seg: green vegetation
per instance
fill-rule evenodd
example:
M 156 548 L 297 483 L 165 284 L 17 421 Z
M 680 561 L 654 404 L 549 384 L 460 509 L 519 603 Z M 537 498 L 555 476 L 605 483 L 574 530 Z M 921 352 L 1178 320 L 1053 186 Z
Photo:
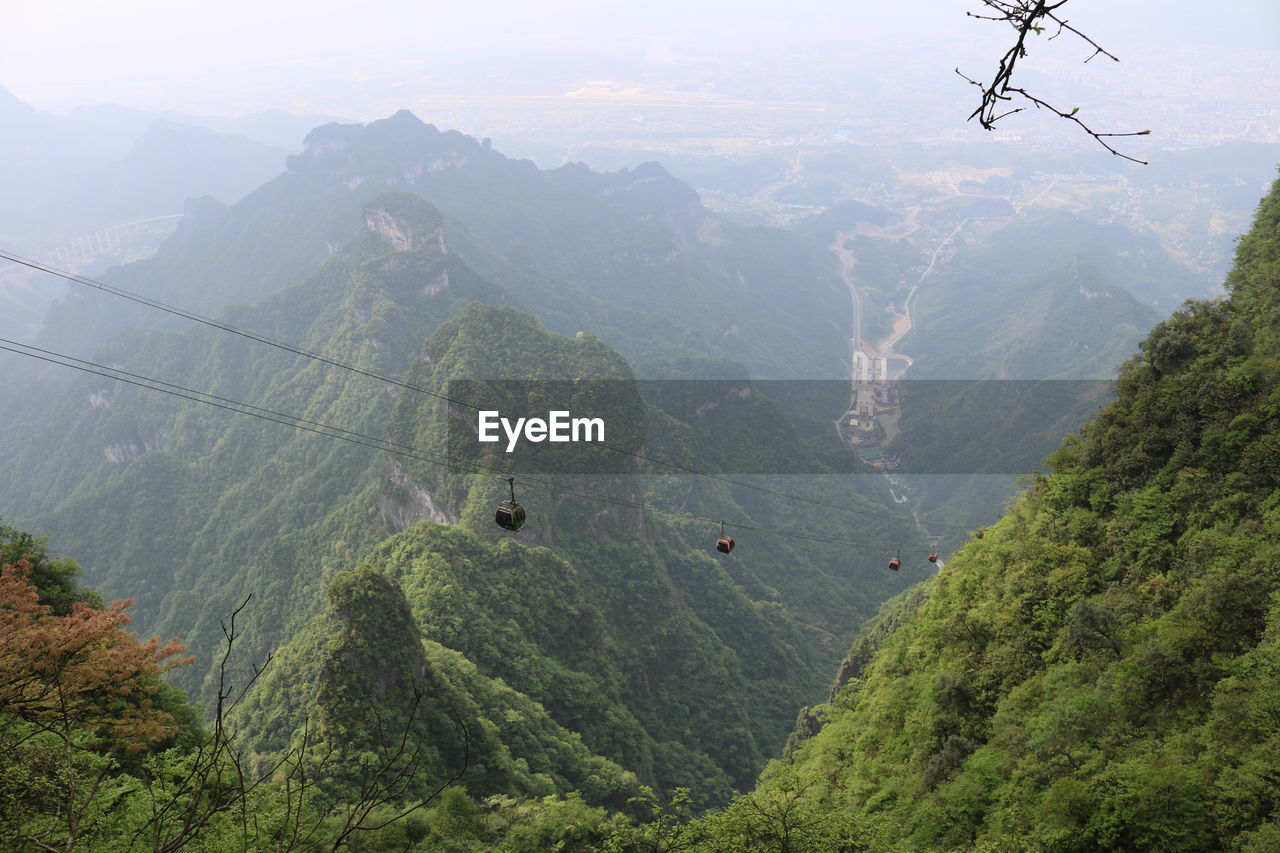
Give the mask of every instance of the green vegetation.
M 738 226 L 705 211 L 693 190 L 654 164 L 602 175 L 577 165 L 542 172 L 528 162 L 511 160 L 456 131 L 441 132 L 404 111 L 364 126 L 330 124 L 312 131 L 303 154 L 288 158 L 288 170 L 226 210 L 206 200 L 156 257 L 110 271 L 110 283 L 212 315 L 229 304 L 254 303 L 298 281 L 348 240 L 366 201 L 387 190 L 419 194 L 444 213 L 449 250 L 459 252 L 483 275 L 507 288 L 509 301 L 532 311 L 545 327 L 566 335 L 590 329 L 635 362 L 680 353 L 731 357 L 762 377 L 830 378 L 842 375 L 847 297 L 826 252 L 781 229 Z M 126 329 L 175 328 L 173 321 L 143 308 L 76 288 L 52 312 L 42 339 L 55 348 L 97 346 Z
M 435 786 L 464 767 L 467 790 L 482 796 L 509 794 L 541 797 L 580 791 L 593 803 L 621 808 L 636 791 L 635 776 L 584 748 L 581 739 L 554 722 L 539 704 L 500 680 L 487 677 L 465 655 L 424 637 L 397 582 L 367 566 L 337 574 L 329 586 L 329 607 L 278 651 L 261 681 L 229 718 L 254 754 L 280 753 L 306 737 L 308 750 L 334 749 L 326 764 L 327 793 L 335 802 L 353 802 L 387 744 L 405 733 L 420 750 L 413 763 L 413 776 L 403 791 L 406 799 L 427 797 Z
M 954 247 L 956 257 L 940 267 L 921 289 L 914 307 L 915 327 L 901 346 L 916 358 L 908 377 L 914 380 L 1000 380 L 1111 379 L 1159 317 L 1151 306 L 1168 302 L 1170 293 L 1197 292 L 1193 277 L 1148 236 L 1141 238 L 1119 225 L 1100 225 L 1078 216 L 1056 213 L 1019 219 L 992 230 L 974 222 L 959 234 L 965 241 L 981 233 L 972 247 L 963 241 Z M 1026 433 L 1010 422 L 993 434 L 939 429 L 939 424 L 955 424 L 946 414 L 981 405 L 982 389 L 956 382 L 953 404 L 941 399 L 926 419 L 904 417 L 901 447 L 914 471 L 945 470 L 967 454 L 991 460 L 991 447 L 1039 446 L 1046 455 L 1062 435 L 1076 429 L 1106 401 L 1060 395 L 1048 381 L 1034 387 L 1036 427 L 1051 420 L 1058 424 L 1056 435 L 1039 428 Z M 945 551 L 960 545 L 959 532 L 988 524 L 1017 488 L 1006 467 L 989 476 L 979 464 L 969 469 L 979 476 L 914 477 L 910 481 L 923 523 L 943 533 Z M 931 456 L 944 460 L 939 468 L 930 469 L 924 461 Z M 990 388 L 987 392 L 1004 395 L 1008 390 Z
M 44 547 L 20 532 L 5 527 L 5 555 L 0 576 L 0 845 L 20 853 L 47 849 L 101 851 L 406 849 L 414 842 L 458 838 L 462 830 L 481 832 L 486 823 L 521 849 L 536 849 L 540 839 L 611 832 L 629 826 L 620 811 L 639 793 L 634 776 L 585 750 L 579 739 L 553 724 L 539 705 L 479 673 L 460 654 L 421 639 L 397 584 L 369 568 L 339 574 L 330 586 L 330 608 L 285 649 L 279 664 L 315 659 L 314 703 L 290 748 L 277 757 L 252 751 L 235 718 L 252 718 L 261 709 L 241 703 L 227 683 L 219 683 L 219 712 L 207 727 L 199 725 L 194 710 L 155 677 L 181 645 L 140 642 L 121 628 L 129 622 L 122 603 L 105 610 L 80 603 L 72 614 L 58 614 L 38 600 L 60 592 L 76 566 L 62 560 L 63 575 L 35 575 Z M 297 692 L 301 686 L 272 665 L 266 676 L 272 687 Z M 471 790 L 484 794 L 485 818 L 458 783 L 464 777 Z M 223 650 L 229 657 L 239 637 L 233 615 Z
M 0 565 L 16 565 L 19 560 L 27 560 L 27 579 L 39 590 L 38 603 L 49 607 L 52 614 L 62 616 L 69 614 L 78 601 L 99 608 L 103 606 L 101 596 L 94 591 L 81 586 L 78 581 L 82 573 L 81 567 L 72 560 L 50 557 L 47 548 L 47 539 L 38 539 L 23 531 L 0 524 Z
M 417 640 L 405 633 L 392 645 L 442 680 L 479 695 L 472 718 L 512 727 L 488 715 L 494 702 L 527 720 L 533 731 L 473 740 L 490 753 L 476 796 L 513 792 L 545 797 L 580 790 L 592 806 L 617 799 L 622 772 L 665 794 L 685 786 L 700 810 L 747 786 L 787 737 L 798 696 L 818 696 L 842 648 L 881 599 L 912 580 L 881 569 L 888 542 L 914 542 L 909 521 L 888 511 L 882 485 L 850 478 L 815 484 L 784 476 L 760 482 L 866 515 L 856 547 L 741 531 L 742 554 L 725 561 L 711 556 L 715 525 L 557 493 L 563 489 L 830 538 L 828 519 L 806 503 L 659 469 L 624 477 L 530 477 L 520 493 L 532 519 L 513 548 L 491 521 L 505 483 L 95 379 L 77 376 L 12 401 L 13 418 L 0 443 L 14 480 L 32 484 L 26 492 L 2 494 L 3 508 L 84 560 L 95 586 L 137 599 L 135 614 L 147 630 L 180 635 L 199 660 L 173 677 L 207 711 L 217 703 L 223 619 L 252 592 L 254 601 L 238 615 L 242 638 L 226 669 L 231 683 L 244 684 L 272 652 L 279 656 L 247 700 L 255 713 L 236 720 L 264 763 L 325 735 L 318 720 L 342 717 L 354 732 L 370 728 L 361 708 L 330 704 L 315 651 L 333 639 L 331 584 L 364 564 L 397 581 L 408 594 Z M 592 333 L 559 337 L 510 304 L 518 300 L 474 271 L 459 254 L 462 227 L 414 193 L 373 193 L 352 213 L 359 186 L 342 206 L 327 203 L 334 173 L 304 160 L 287 175 L 178 238 L 170 251 L 131 274 L 159 283 L 164 273 L 227 251 L 206 275 L 222 274 L 268 250 L 248 237 L 256 224 L 303 201 L 321 211 L 306 226 L 271 225 L 290 258 L 255 278 L 258 287 L 321 248 L 325 231 L 342 221 L 361 226 L 297 285 L 220 315 L 230 322 L 420 387 L 445 390 L 453 378 L 633 379 L 629 363 Z M 445 455 L 440 401 L 202 328 L 117 335 L 98 357 L 126 369 Z M 647 422 L 646 453 L 687 461 L 723 427 L 723 411 L 676 417 L 625 393 L 603 404 Z M 477 152 L 479 175 L 431 174 L 441 197 L 487 180 L 490 192 L 535 193 L 523 210 L 528 218 L 565 175 L 552 178 L 494 156 Z M 347 162 L 378 176 L 402 161 L 377 151 L 407 137 L 394 123 L 320 132 L 350 136 Z M 470 150 L 467 142 L 412 122 L 406 157 Z M 658 351 L 669 360 L 741 372 L 739 365 L 676 346 Z M 832 451 L 784 434 L 774 450 L 780 458 Z M 360 758 L 334 757 L 334 791 L 348 790 Z M 598 218 L 622 234 L 634 224 L 620 211 Z M 775 233 L 750 250 L 767 253 L 782 238 Z M 489 579 L 503 578 L 504 598 L 489 594 Z M 662 192 L 629 204 L 665 205 Z M 413 524 L 427 518 L 459 529 Z
M 946 273 L 921 290 L 916 307 L 917 329 L 928 329 L 927 335 L 917 333 L 904 340 L 904 348 L 916 357 L 911 378 L 992 378 L 1001 379 L 1110 378 L 1158 317 L 1151 307 L 1171 292 L 1192 291 L 1190 274 L 1183 270 L 1152 239 L 1140 240 L 1120 226 L 1102 226 L 1065 214 L 1047 214 L 1004 226 L 972 249 L 962 247 Z
M 805 791 L 809 823 L 850 819 L 875 849 L 1174 850 L 1272 850 L 1280 836 L 1274 810 L 1280 791 L 1274 778 L 1277 638 L 1280 516 L 1280 337 L 1280 182 L 1261 206 L 1253 231 L 1241 242 L 1225 300 L 1189 304 L 1154 330 L 1120 375 L 1119 399 L 1050 458 L 1054 473 L 1039 479 L 1003 519 L 955 555 L 942 575 L 888 608 L 870 635 L 876 649 L 855 648 L 832 702 L 815 713 L 823 725 L 793 751 L 793 763 L 771 767 L 754 797 Z M 727 815 L 748 813 L 736 803 Z
M 1149 335 L 1120 378 L 1118 400 L 1063 446 L 1007 515 L 960 550 L 937 578 L 882 569 L 892 549 L 925 552 L 912 523 L 891 514 L 884 484 L 855 476 L 745 478 L 814 504 L 636 461 L 626 476 L 517 472 L 530 523 L 514 538 L 492 525 L 506 463 L 496 447 L 480 473 L 374 450 L 82 376 L 14 400 L 0 445 L 13 483 L 0 507 L 86 562 L 87 576 L 110 595 L 134 595 L 146 633 L 179 634 L 198 659 L 172 672 L 206 717 L 158 678 L 179 648 L 128 636 L 123 604 L 104 609 L 72 563 L 26 533 L 2 527 L 4 652 L 32 655 L 12 696 L 0 684 L 0 847 L 105 850 L 249 849 L 826 851 L 862 849 L 1269 849 L 1276 844 L 1276 621 L 1280 616 L 1280 248 L 1280 185 L 1241 246 L 1227 301 L 1190 304 Z M 504 379 L 617 380 L 613 396 L 589 399 L 606 418 L 644 419 L 644 453 L 684 463 L 718 447 L 721 462 L 753 444 L 736 429 L 778 402 L 733 390 L 710 408 L 632 389 L 631 354 L 660 376 L 736 376 L 767 363 L 783 375 L 828 349 L 821 333 L 781 358 L 793 317 L 819 312 L 829 280 L 802 296 L 755 289 L 802 250 L 775 232 L 736 230 L 705 216 L 671 177 L 651 167 L 604 177 L 576 167 L 545 174 L 402 116 L 364 128 L 325 127 L 285 177 L 184 235 L 142 278 L 225 253 L 222 273 L 270 249 L 242 244 L 247 227 L 307 198 L 318 207 L 313 222 L 269 230 L 287 245 L 275 270 L 248 284 L 225 319 L 424 389 L 446 391 L 455 378 L 520 409 Z M 115 336 L 100 358 L 137 371 L 443 455 L 450 412 L 439 399 L 199 329 Z M 769 463 L 840 472 L 842 456 L 811 424 L 778 424 Z M 1024 280 L 1046 285 L 1016 310 L 1077 321 L 1059 258 L 1048 258 Z M 736 343 L 712 309 L 738 288 L 746 330 Z M 711 517 L 741 522 L 732 557 L 714 555 Z M 814 707 L 834 663 L 853 640 L 828 702 Z M 81 620 L 95 631 L 95 643 L 60 643 Z M 45 697 L 75 694 L 81 716 L 59 712 Z M 1107 329 L 1137 328 L 1141 313 L 1117 311 Z M 87 657 L 118 649 L 130 672 Z M 402 181 L 445 203 L 381 189 Z M 296 267 L 301 282 L 279 291 L 277 278 Z M 859 639 L 852 631 L 896 593 Z M 793 315 L 776 301 L 814 300 Z M 1013 337 L 1002 358 L 1035 342 Z

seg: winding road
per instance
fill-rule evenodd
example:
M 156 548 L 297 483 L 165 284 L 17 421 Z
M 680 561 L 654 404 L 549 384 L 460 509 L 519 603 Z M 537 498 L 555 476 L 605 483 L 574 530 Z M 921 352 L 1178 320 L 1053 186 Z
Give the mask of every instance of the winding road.
M 901 358 L 908 359 L 908 367 L 911 363 L 908 356 L 892 352 L 893 347 L 914 327 L 911 312 L 912 303 L 920 286 L 933 269 L 942 250 L 949 245 L 970 220 L 966 217 L 956 227 L 935 249 L 926 268 L 911 288 L 904 302 L 903 314 L 899 315 L 895 321 L 893 332 L 880 343 L 881 352 Z
M 850 359 L 854 350 L 860 350 L 871 356 L 885 357 L 890 363 L 888 371 L 891 378 L 898 379 L 913 365 L 911 356 L 893 351 L 893 347 L 912 327 L 908 303 L 915 290 L 915 286 L 909 295 L 904 315 L 899 315 L 895 320 L 893 332 L 876 346 L 864 339 L 862 326 L 864 314 L 862 293 L 855 280 L 853 272 L 857 262 L 856 256 L 845 247 L 846 234 L 838 231 L 829 248 L 841 262 L 841 277 L 850 294 L 851 302 L 851 327 L 852 333 Z M 894 363 L 901 363 L 901 369 L 895 369 Z
M 841 277 L 850 293 L 852 310 L 851 319 L 851 325 L 853 348 L 856 349 L 861 346 L 862 338 L 861 322 L 863 313 L 862 309 L 861 294 L 854 282 L 853 275 L 853 269 L 856 264 L 856 258 L 844 245 L 847 236 L 842 232 L 837 232 L 833 241 L 829 248 L 837 257 L 841 264 Z

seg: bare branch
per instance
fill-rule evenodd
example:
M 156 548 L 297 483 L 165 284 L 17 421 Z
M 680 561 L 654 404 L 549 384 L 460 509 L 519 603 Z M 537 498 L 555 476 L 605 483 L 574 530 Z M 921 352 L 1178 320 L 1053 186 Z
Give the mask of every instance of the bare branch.
M 1149 130 L 1125 133 L 1104 133 L 1096 131 L 1078 117 L 1078 107 L 1067 112 L 1055 107 L 1021 87 L 1013 85 L 1013 75 L 1019 61 L 1027 56 L 1026 42 L 1029 35 L 1039 35 L 1055 24 L 1057 29 L 1048 39 L 1053 40 L 1068 31 L 1094 49 L 1084 63 L 1102 55 L 1118 62 L 1118 58 L 1060 16 L 1058 11 L 1070 0 L 980 0 L 992 14 L 965 13 L 975 19 L 1006 23 L 1017 33 L 1015 43 L 1000 59 L 996 72 L 989 84 L 981 83 L 955 69 L 957 74 L 981 91 L 979 106 L 969 115 L 968 120 L 977 119 L 984 130 L 994 130 L 997 122 L 1024 109 L 1020 107 L 1005 110 L 1004 105 L 1016 96 L 1029 102 L 1038 109 L 1043 108 L 1073 122 L 1112 154 L 1145 166 L 1147 161 L 1122 153 L 1105 140 L 1110 137 L 1149 135 Z

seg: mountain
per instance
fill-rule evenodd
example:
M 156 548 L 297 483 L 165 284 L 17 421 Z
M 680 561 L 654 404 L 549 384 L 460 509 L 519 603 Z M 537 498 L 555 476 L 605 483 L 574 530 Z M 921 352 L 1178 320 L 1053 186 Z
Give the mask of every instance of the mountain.
M 702 207 L 695 193 L 655 165 L 599 176 L 577 165 L 543 172 L 527 161 L 510 160 L 480 141 L 454 131 L 442 132 L 405 111 L 366 125 L 327 124 L 310 133 L 302 153 L 287 160 L 287 171 L 246 197 L 211 227 L 178 235 L 184 246 L 112 272 L 110 283 L 210 312 L 227 303 L 257 299 L 289 285 L 326 256 L 359 217 L 361 206 L 379 192 L 392 188 L 422 195 L 444 214 L 452 246 L 487 278 L 502 283 L 549 328 L 564 335 L 590 329 L 636 363 L 680 353 L 732 358 L 759 376 L 830 378 L 842 376 L 847 333 L 841 324 L 847 297 L 826 253 L 780 229 L 743 227 L 719 220 Z M 97 344 L 121 329 L 156 327 L 157 318 L 145 310 L 104 302 L 92 293 L 74 293 L 48 317 L 49 341 Z
M 1151 238 L 1138 235 L 1120 226 L 1099 224 L 1073 214 L 1051 213 L 976 224 L 976 234 L 952 247 L 939 247 L 934 271 L 926 278 L 912 273 L 906 281 L 921 281 L 911 309 L 913 326 L 897 347 L 914 358 L 907 380 L 923 380 L 933 404 L 906 410 L 895 449 L 912 472 L 934 472 L 941 476 L 905 475 L 922 522 L 940 534 L 944 552 L 959 545 L 966 530 L 989 524 L 1017 488 L 1015 474 L 1029 475 L 1035 466 L 1009 469 L 1008 457 L 1039 458 L 1053 450 L 1063 432 L 1074 431 L 1106 402 L 1105 390 L 1077 380 L 1109 380 L 1158 319 L 1157 306 L 1172 306 L 1171 294 L 1193 292 L 1195 278 Z M 901 259 L 863 237 L 857 244 L 857 274 L 876 278 L 901 267 Z M 1008 419 L 1000 428 L 972 430 L 966 412 L 982 400 L 1008 408 Z M 892 296 L 899 307 L 908 294 L 903 285 Z M 973 467 L 959 468 L 957 459 L 981 460 Z M 1023 419 L 1035 422 L 1031 432 L 1017 430 Z M 1040 448 L 1039 454 L 1016 453 L 1034 444 Z
M 187 197 L 213 195 L 230 204 L 281 170 L 285 150 L 230 133 L 213 131 L 174 120 L 149 118 L 135 121 L 106 120 L 99 112 L 105 108 L 64 116 L 41 113 L 0 88 L 0 124 L 6 131 L 0 145 L 0 177 L 6 181 L 8 203 L 0 214 L 0 235 L 11 248 L 30 253 L 51 250 L 69 241 L 132 220 L 178 213 Z
M 19 99 L 6 89 L 0 86 L 0 125 L 6 129 L 0 140 L 0 176 L 5 180 L 10 200 L 34 198 L 43 186 L 60 184 L 67 168 L 90 169 L 101 167 L 125 154 L 133 138 L 131 134 L 84 134 L 64 117 L 43 113 Z
M 0 88 L 0 179 L 6 187 L 6 203 L 0 210 L 0 248 L 90 275 L 112 266 L 151 255 L 171 231 L 188 198 L 210 196 L 230 204 L 280 171 L 286 151 L 238 136 L 138 115 L 135 121 L 113 121 L 94 112 L 95 120 L 41 113 Z M 30 340 L 39 335 L 51 305 L 67 294 L 66 283 L 6 261 L 0 264 L 0 336 Z
M 937 279 L 922 287 L 916 302 L 916 332 L 905 338 L 902 346 L 916 358 L 912 378 L 987 378 L 1010 379 L 1109 378 L 1158 318 L 1155 308 L 1177 305 L 1178 281 L 1184 281 L 1189 294 L 1191 275 L 1180 267 L 1150 238 L 1140 238 L 1121 227 L 1098 225 L 1069 214 L 1049 214 L 1016 221 L 994 231 L 975 246 L 963 246 Z
M 889 604 L 846 660 L 828 704 L 805 713 L 788 764 L 772 767 L 756 792 L 718 819 L 722 827 L 749 820 L 751 803 L 791 802 L 797 834 L 830 826 L 877 849 L 1190 850 L 1270 850 L 1280 841 L 1280 785 L 1275 776 L 1277 689 L 1276 589 L 1280 586 L 1280 515 L 1280 361 L 1280 188 L 1278 181 L 1259 207 L 1253 230 L 1240 242 L 1225 299 L 1189 303 L 1153 330 L 1121 372 L 1117 399 L 1050 458 L 1052 473 L 1037 479 L 1007 514 L 955 554 L 939 576 Z
M 269 147 L 292 153 L 300 149 L 307 133 L 316 126 L 334 121 L 334 117 L 315 115 L 294 115 L 278 108 L 236 117 L 201 115 L 170 110 L 158 111 L 141 110 L 114 104 L 75 107 L 67 117 L 94 133 L 112 133 L 139 136 L 155 123 L 164 122 L 235 135 Z
M 844 333 L 835 322 L 812 321 L 837 309 L 844 297 L 827 259 L 812 252 L 779 229 L 748 229 L 721 222 L 704 210 L 694 193 L 655 164 L 597 177 L 580 165 L 543 173 L 525 161 L 511 161 L 456 131 L 441 133 L 405 111 L 362 128 L 329 124 L 310 135 L 305 153 L 289 162 L 300 175 L 322 172 L 356 186 L 368 184 L 404 186 L 422 194 L 461 224 L 458 246 L 486 275 L 507 283 L 550 329 L 567 334 L 588 328 L 635 361 L 667 355 L 672 346 L 735 358 L 758 375 L 839 376 Z
M 353 689 L 316 662 L 321 651 L 347 641 L 334 584 L 350 571 L 390 578 L 403 590 L 414 628 L 392 643 L 410 670 L 494 699 L 546 735 L 505 727 L 477 700 L 475 725 L 503 729 L 485 743 L 486 790 L 549 794 L 590 787 L 572 766 L 592 755 L 660 789 L 691 787 L 704 807 L 745 786 L 784 740 L 798 697 L 817 695 L 852 626 L 923 570 L 893 576 L 882 568 L 889 542 L 920 546 L 909 519 L 892 512 L 885 487 L 868 477 L 760 479 L 773 492 L 629 463 L 626 474 L 521 475 L 518 486 L 531 521 L 515 543 L 492 524 L 493 506 L 507 487 L 497 472 L 448 466 L 442 400 L 203 327 L 121 332 L 99 347 L 101 363 L 389 442 L 409 455 L 360 446 L 97 378 L 47 376 L 36 395 L 15 392 L 2 403 L 12 425 L 0 442 L 11 476 L 29 487 L 0 497 L 4 517 L 20 519 L 81 559 L 92 582 L 111 595 L 132 595 L 144 630 L 181 635 L 200 661 L 174 676 L 196 701 L 213 702 L 222 619 L 254 593 L 240 620 L 245 635 L 229 671 L 238 681 L 274 651 L 273 671 L 248 701 L 253 711 L 240 721 L 259 755 L 273 755 L 293 744 L 302 720 L 341 717 L 367 732 L 362 710 L 327 698 Z M 156 258 L 120 272 L 177 284 L 184 300 L 208 280 L 249 298 L 218 313 L 221 320 L 437 394 L 456 380 L 607 379 L 619 389 L 606 412 L 643 414 L 646 451 L 677 460 L 715 431 L 715 412 L 671 414 L 638 397 L 629 363 L 595 334 L 558 335 L 525 312 L 531 295 L 490 281 L 465 260 L 449 216 L 415 193 L 376 191 L 352 211 L 346 186 L 326 172 L 294 170 L 230 209 L 211 203 L 191 207 L 188 221 Z M 744 523 L 731 563 L 712 556 L 717 528 L 706 517 Z M 255 282 L 214 277 L 249 258 L 277 257 Z M 818 464 L 808 441 L 798 436 L 771 449 L 777 456 Z M 273 288 L 288 269 L 318 254 L 320 260 L 291 287 Z M 160 270 L 196 269 L 208 260 L 206 279 L 162 278 Z M 832 505 L 860 520 L 857 532 L 833 527 Z M 315 201 L 342 197 L 330 210 L 293 207 L 306 192 Z M 626 791 L 614 770 L 601 770 L 600 791 Z M 667 209 L 666 187 L 653 198 L 634 197 L 640 209 Z M 763 398 L 734 396 L 745 406 L 776 406 Z M 51 325 L 75 349 L 74 328 Z M 220 297 L 214 289 L 202 292 L 203 309 Z M 273 243 L 255 229 L 270 224 Z
M 327 606 L 279 650 L 259 685 L 228 718 L 255 753 L 266 756 L 297 744 L 305 733 L 311 743 L 337 746 L 324 771 L 332 798 L 350 803 L 366 780 L 361 760 L 402 736 L 427 747 L 415 765 L 404 798 L 423 797 L 465 763 L 467 790 L 476 796 L 506 795 L 535 796 L 584 792 L 589 802 L 620 810 L 637 791 L 635 775 L 587 750 L 580 737 L 556 723 L 541 705 L 502 680 L 487 676 L 461 653 L 424 637 L 403 589 L 395 579 L 367 565 L 334 575 L 327 589 Z
M 44 341 L 235 410 L 49 368 L 26 385 L 0 384 L 0 450 L 12 488 L 0 492 L 0 511 L 76 556 L 106 596 L 133 596 L 140 630 L 182 637 L 197 659 L 172 679 L 208 711 L 230 683 L 248 692 L 228 717 L 244 760 L 261 772 L 299 755 L 317 761 L 321 815 L 339 821 L 381 765 L 396 773 L 395 733 L 414 744 L 400 799 L 415 802 L 464 764 L 469 775 L 386 849 L 490 837 L 515 850 L 589 845 L 565 836 L 581 828 L 607 849 L 911 848 L 1186 849 L 1274 847 L 1275 649 L 1280 348 L 1280 183 L 1240 248 L 1228 300 L 1190 304 L 1150 334 L 1122 373 L 1115 402 L 1065 443 L 1016 504 L 933 574 L 919 530 L 882 477 L 843 476 L 850 452 L 786 421 L 752 377 L 839 374 L 848 301 L 821 240 L 718 220 L 689 188 L 653 164 L 601 175 L 578 165 L 544 171 L 402 113 L 377 123 L 318 127 L 284 172 L 234 205 L 197 199 L 159 254 L 110 273 L 109 280 L 317 354 L 327 362 L 77 291 L 50 318 Z M 941 321 L 998 309 L 1023 327 L 980 351 L 992 376 L 1009 375 L 1038 358 L 1087 375 L 1123 344 L 1083 358 L 1082 335 L 1127 335 L 1144 321 L 1138 291 L 1162 272 L 1158 255 L 1125 256 L 1107 234 L 1065 219 L 1011 225 L 989 254 L 975 248 L 939 295 L 939 336 L 920 363 L 938 365 L 959 335 Z M 453 455 L 449 432 L 479 400 L 522 412 L 546 408 L 553 382 L 622 430 L 621 453 L 588 447 L 577 465 L 536 470 L 497 447 L 471 458 Z M 135 827 L 191 751 L 85 759 L 126 796 L 105 817 Z M 686 471 L 710 449 L 717 464 L 759 452 L 736 428 L 767 421 L 770 463 L 822 476 L 703 476 Z M 652 376 L 727 380 L 720 398 L 699 406 L 674 386 L 642 394 L 639 365 Z M 492 524 L 513 475 L 529 524 L 512 536 Z M 258 802 L 267 825 L 291 813 L 279 773 Z M 561 834 L 537 836 L 514 816 L 532 813 Z M 718 518 L 727 520 L 738 548 L 717 554 Z M 220 652 L 234 611 L 238 641 L 224 671 Z M 677 828 L 673 819 L 730 801 L 727 808 Z M 896 549 L 907 555 L 901 575 L 883 568 Z M 823 688 L 849 643 L 830 695 Z M 1000 283 L 985 303 L 982 275 Z
M 237 136 L 164 121 L 153 122 L 137 139 L 122 159 L 89 172 L 77 179 L 68 191 L 73 198 L 61 198 L 50 214 L 62 228 L 79 223 L 86 229 L 98 223 L 116 223 L 179 211 L 184 199 L 211 195 L 226 203 L 233 203 L 281 170 L 286 152 Z M 68 220 L 69 210 L 79 217 Z

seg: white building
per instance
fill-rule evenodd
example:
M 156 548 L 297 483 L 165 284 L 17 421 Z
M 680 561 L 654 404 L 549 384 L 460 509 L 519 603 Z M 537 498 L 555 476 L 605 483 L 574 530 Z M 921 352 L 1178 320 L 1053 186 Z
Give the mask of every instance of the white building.
M 856 348 L 853 352 L 852 390 L 853 394 L 852 406 L 846 416 L 847 425 L 864 434 L 870 434 L 876 430 L 876 416 L 882 408 L 891 403 L 889 390 L 891 386 L 888 380 L 888 359 L 882 356 L 872 356 Z
M 872 356 L 860 350 L 855 350 L 853 354 L 853 382 L 858 383 L 879 383 L 888 381 L 888 369 L 887 358 L 880 356 Z

